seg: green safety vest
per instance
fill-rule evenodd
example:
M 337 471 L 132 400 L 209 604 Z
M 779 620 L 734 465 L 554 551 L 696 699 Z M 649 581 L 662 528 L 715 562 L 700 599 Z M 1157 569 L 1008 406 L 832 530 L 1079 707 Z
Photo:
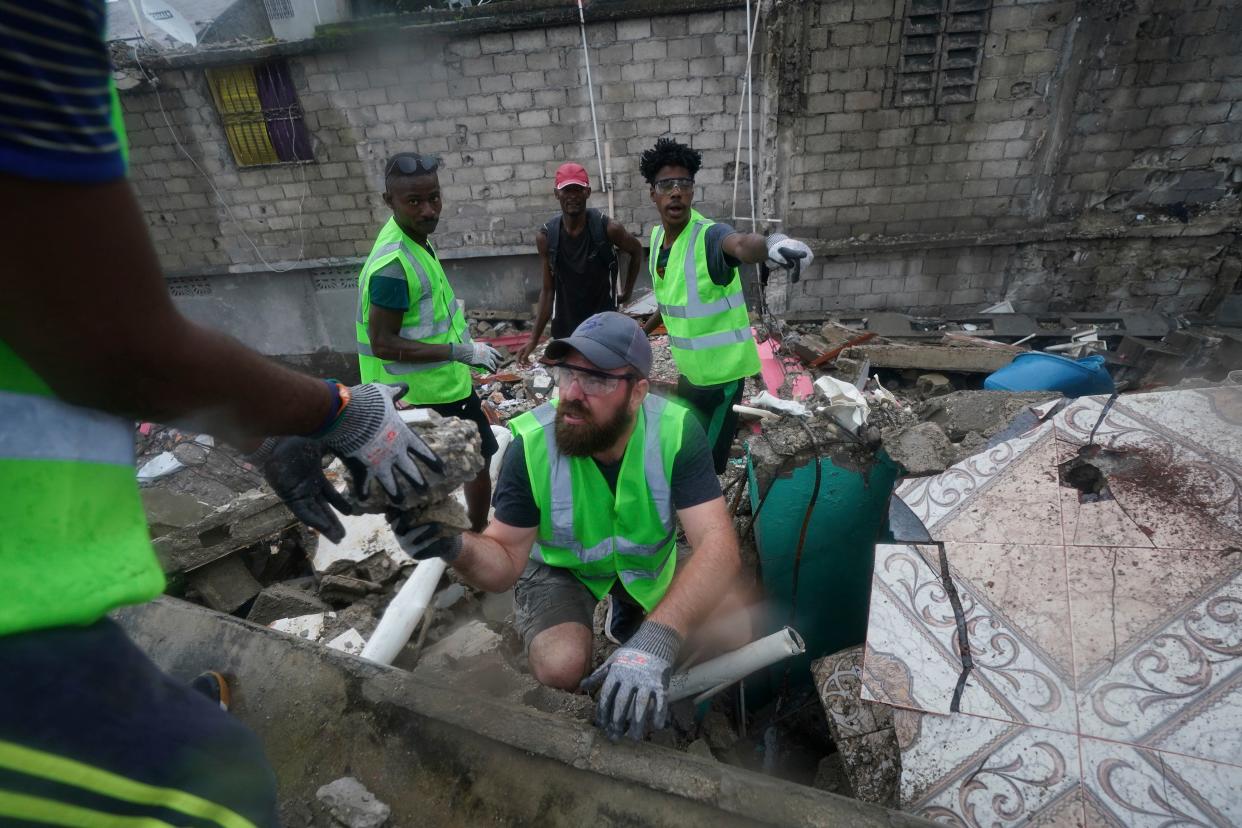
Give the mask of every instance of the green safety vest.
M 649 251 L 649 271 L 663 322 L 669 333 L 670 350 L 678 369 L 691 383 L 701 386 L 717 385 L 752 375 L 760 371 L 758 351 L 754 341 L 740 277 L 735 267 L 728 285 L 721 287 L 711 280 L 707 264 L 706 247 L 707 228 L 716 223 L 693 210 L 689 222 L 671 246 L 663 279 L 657 273 L 657 263 L 665 232 L 659 223 L 652 229 Z
M 532 494 L 540 513 L 540 526 L 531 557 L 550 566 L 568 569 L 600 600 L 605 596 L 619 578 L 627 592 L 649 613 L 660 601 L 672 580 L 676 565 L 674 513 L 671 486 L 673 466 L 689 411 L 680 404 L 649 394 L 642 405 L 635 427 L 624 452 L 614 494 L 592 458 L 561 455 L 555 441 L 555 405 L 549 402 L 510 421 L 514 434 L 521 436 Z
M 135 478 L 133 427 L 131 421 L 58 400 L 46 383 L 4 343 L 0 344 L 0 498 L 0 635 L 60 626 L 91 624 L 116 607 L 144 602 L 158 596 L 165 587 L 164 575 L 152 548 Z
M 375 272 L 394 261 L 401 262 L 407 282 L 410 304 L 403 317 L 399 334 L 402 338 L 429 344 L 471 343 L 467 323 L 442 267 L 437 258 L 403 232 L 391 217 L 380 232 L 360 275 L 356 330 L 360 370 L 362 382 L 408 383 L 410 391 L 401 399 L 412 404 L 433 404 L 459 401 L 469 395 L 472 388 L 470 370 L 465 364 L 450 360 L 420 363 L 383 360 L 374 355 L 369 337 L 368 324 L 370 309 L 369 282 Z

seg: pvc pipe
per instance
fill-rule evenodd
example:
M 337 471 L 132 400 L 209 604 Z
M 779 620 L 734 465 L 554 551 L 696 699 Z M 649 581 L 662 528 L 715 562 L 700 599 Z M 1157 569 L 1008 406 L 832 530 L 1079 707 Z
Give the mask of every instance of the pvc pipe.
M 805 643 L 798 633 L 789 626 L 780 631 L 760 639 L 732 652 L 698 665 L 685 672 L 674 675 L 670 680 L 669 699 L 674 701 L 698 695 L 707 691 L 722 689 L 752 673 L 790 657 L 805 652 Z
M 412 574 L 387 607 L 375 631 L 361 653 L 361 657 L 385 665 L 390 664 L 409 640 L 422 617 L 447 567 L 447 562 L 437 557 L 420 562 Z
M 762 419 L 780 419 L 780 415 L 772 411 L 739 404 L 736 404 L 732 406 L 732 411 L 742 414 L 758 417 Z

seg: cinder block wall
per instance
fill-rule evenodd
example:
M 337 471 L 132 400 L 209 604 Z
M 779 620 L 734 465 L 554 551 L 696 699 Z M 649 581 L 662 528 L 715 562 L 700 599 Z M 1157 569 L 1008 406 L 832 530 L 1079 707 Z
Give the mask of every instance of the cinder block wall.
M 921 312 L 966 311 L 1008 297 L 1022 310 L 1066 309 L 1191 311 L 1210 308 L 1235 286 L 1242 259 L 1237 239 L 1242 161 L 1242 23 L 1231 0 L 991 0 L 973 101 L 904 107 L 894 98 L 903 24 L 914 0 L 815 0 L 778 4 L 761 27 L 755 58 L 756 180 L 768 226 L 813 240 L 819 257 L 797 285 L 774 276 L 773 307 L 808 314 L 883 308 Z M 382 158 L 402 148 L 441 154 L 446 210 L 436 242 L 454 260 L 460 295 L 523 309 L 537 288 L 532 255 L 535 228 L 554 210 L 550 177 L 559 162 L 579 159 L 597 177 L 578 28 L 556 26 L 453 36 L 419 31 L 400 41 L 288 57 L 318 163 L 239 170 L 231 156 L 201 67 L 158 70 L 160 98 L 142 89 L 123 95 L 133 149 L 133 176 L 165 269 L 204 321 L 223 316 L 227 304 L 198 276 L 231 272 L 229 290 L 251 290 L 250 272 L 294 269 L 261 283 L 295 289 L 323 318 L 296 328 L 348 331 L 349 277 L 387 213 L 379 198 Z M 638 154 L 664 134 L 687 139 L 706 154 L 697 198 L 704 213 L 726 220 L 733 214 L 733 171 L 746 44 L 741 8 L 637 18 L 588 26 L 600 124 L 613 149 L 618 219 L 645 237 L 656 217 L 638 173 Z M 170 141 L 167 116 L 194 163 Z
M 1007 297 L 1021 309 L 1158 310 L 1172 314 L 1207 309 L 1238 284 L 1238 195 L 1242 179 L 1242 27 L 1235 3 L 1224 0 L 1137 0 L 1133 2 L 991 2 L 975 101 L 934 106 L 900 106 L 894 97 L 903 17 L 917 0 L 820 0 L 784 23 L 806 31 L 797 103 L 780 114 L 777 128 L 789 150 L 782 196 L 772 204 L 793 233 L 828 241 L 818 267 L 797 285 L 782 286 L 785 309 L 807 313 L 862 309 L 970 310 Z
M 232 208 L 232 215 L 215 205 L 208 182 L 170 141 L 155 93 L 144 91 L 123 96 L 133 150 L 133 173 L 163 264 L 170 273 L 188 276 L 204 266 L 263 266 L 258 253 L 238 229 L 243 227 L 270 263 L 364 256 L 380 223 L 390 215 L 380 199 L 383 159 L 395 151 L 410 150 L 441 155 L 445 211 L 435 239 L 441 250 L 483 255 L 534 252 L 535 230 L 558 208 L 552 194 L 554 169 L 565 160 L 577 160 L 599 179 L 579 29 L 566 26 L 445 38 L 418 33 L 400 43 L 288 58 L 315 147 L 317 164 L 239 169 L 232 158 L 202 70 L 161 71 L 159 90 L 164 108 L 189 151 Z M 635 233 L 646 233 L 657 217 L 637 168 L 640 153 L 662 135 L 675 135 L 705 152 L 699 192 L 700 208 L 714 216 L 731 209 L 732 183 L 725 183 L 726 169 L 734 161 L 738 107 L 746 54 L 744 13 L 719 11 L 592 24 L 588 29 L 600 135 L 611 140 L 618 217 Z M 591 204 L 604 209 L 607 200 L 597 194 Z

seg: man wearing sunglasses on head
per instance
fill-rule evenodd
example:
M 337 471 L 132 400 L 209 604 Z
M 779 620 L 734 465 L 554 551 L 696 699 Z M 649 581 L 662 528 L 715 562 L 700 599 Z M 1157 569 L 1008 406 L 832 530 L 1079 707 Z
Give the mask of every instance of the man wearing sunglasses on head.
M 559 398 L 512 420 L 514 435 L 497 484 L 494 519 L 484 533 L 444 536 L 438 524 L 406 525 L 398 518 L 393 527 L 404 549 L 415 558 L 442 557 L 468 582 L 493 593 L 515 587 L 516 625 L 525 640 L 532 674 L 543 684 L 567 690 L 600 688 L 596 722 L 614 741 L 624 734 L 636 739 L 666 723 L 669 678 L 684 639 L 712 617 L 726 614 L 743 603 L 734 586 L 740 566 L 737 540 L 701 427 L 685 406 L 648 393 L 651 348 L 636 322 L 614 311 L 590 316 L 569 337 L 550 342 L 545 355 L 559 384 Z M 605 633 L 622 646 L 584 681 L 591 665 L 593 612 L 600 599 L 610 603 Z M 679 562 L 675 543 L 677 522 L 684 530 L 692 555 Z
M 669 333 L 670 350 L 679 371 L 678 395 L 694 409 L 711 442 L 716 473 L 724 472 L 739 419 L 732 407 L 741 401 L 745 378 L 759 372 L 760 364 L 738 269 L 740 264 L 767 261 L 786 268 L 805 267 L 813 260 L 808 245 L 779 233 L 766 237 L 755 233 L 740 233 L 727 224 L 715 222 L 694 211 L 695 178 L 702 161 L 700 153 L 671 139 L 662 138 L 641 156 L 640 171 L 651 187 L 650 194 L 662 220 L 652 231 L 649 252 L 649 269 L 659 309 L 643 327 L 649 333 L 663 322 Z
M 409 389 L 400 399 L 411 405 L 429 407 L 444 416 L 457 417 L 477 423 L 485 462 L 477 477 L 464 486 L 468 515 L 476 532 L 486 526 L 491 486 L 487 462 L 499 446 L 472 386 L 469 366 L 480 366 L 494 372 L 502 357 L 492 346 L 471 341 L 466 320 L 429 238 L 436 229 L 442 209 L 437 157 L 406 152 L 396 154 L 386 162 L 384 201 L 394 214 L 381 229 L 360 276 L 356 329 L 361 376 L 364 382 L 405 383 Z

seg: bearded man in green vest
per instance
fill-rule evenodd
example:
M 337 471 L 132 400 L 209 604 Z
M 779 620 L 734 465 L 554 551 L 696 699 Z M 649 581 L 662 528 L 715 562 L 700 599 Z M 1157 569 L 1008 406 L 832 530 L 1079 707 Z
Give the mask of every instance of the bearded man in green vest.
M 648 393 L 652 349 L 637 323 L 622 314 L 607 311 L 588 318 L 568 338 L 552 341 L 544 355 L 558 382 L 559 398 L 512 420 L 513 438 L 496 485 L 495 517 L 484 533 L 444 536 L 438 524 L 407 525 L 398 517 L 393 527 L 404 549 L 415 558 L 442 557 L 469 583 L 493 593 L 515 588 L 516 624 L 525 641 L 532 673 L 542 684 L 568 690 L 600 688 L 596 721 L 614 741 L 624 733 L 637 740 L 666 723 L 669 677 L 685 638 L 718 616 L 727 616 L 746 602 L 734 585 L 740 566 L 738 543 L 701 426 L 685 406 Z M 599 600 L 608 601 L 606 634 L 622 646 L 583 682 L 591 665 L 593 614 Z M 679 522 L 692 551 L 684 561 L 678 561 L 676 538 Z M 727 649 L 749 641 L 748 629 L 736 631 L 741 640 L 716 643 Z
M 494 372 L 502 357 L 492 346 L 471 341 L 466 320 L 429 237 L 437 227 L 442 208 L 437 158 L 408 152 L 395 155 L 386 162 L 384 201 L 393 213 L 381 230 L 360 275 L 356 325 L 360 370 L 363 382 L 406 383 L 408 390 L 401 399 L 407 404 L 431 408 L 443 416 L 472 420 L 478 428 L 485 462 L 477 477 L 464 486 L 468 515 L 477 532 L 486 526 L 491 488 L 488 461 L 499 446 L 472 385 L 469 365 L 478 365 Z
M 732 407 L 742 400 L 745 379 L 761 370 L 738 268 L 743 263 L 769 262 L 786 268 L 809 265 L 813 257 L 808 245 L 778 233 L 767 237 L 754 233 L 740 233 L 727 224 L 715 222 L 694 211 L 695 178 L 702 164 L 701 153 L 671 139 L 662 138 L 641 156 L 640 171 L 651 188 L 649 196 L 659 211 L 661 222 L 652 229 L 649 250 L 649 270 L 659 309 L 643 327 L 649 334 L 663 322 L 668 331 L 670 350 L 679 371 L 678 395 L 696 412 L 712 446 L 716 473 L 723 473 L 739 420 Z

